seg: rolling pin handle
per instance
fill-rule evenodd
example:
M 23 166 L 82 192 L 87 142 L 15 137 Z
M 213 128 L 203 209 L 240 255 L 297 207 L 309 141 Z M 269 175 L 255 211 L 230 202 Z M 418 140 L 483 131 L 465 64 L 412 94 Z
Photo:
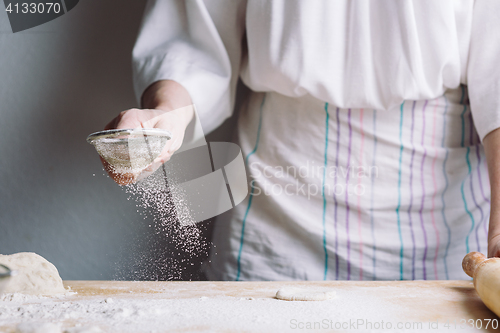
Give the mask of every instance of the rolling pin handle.
M 462 266 L 465 273 L 471 277 L 474 278 L 477 269 L 482 262 L 487 259 L 482 253 L 476 252 L 469 252 L 464 258 L 462 262 Z

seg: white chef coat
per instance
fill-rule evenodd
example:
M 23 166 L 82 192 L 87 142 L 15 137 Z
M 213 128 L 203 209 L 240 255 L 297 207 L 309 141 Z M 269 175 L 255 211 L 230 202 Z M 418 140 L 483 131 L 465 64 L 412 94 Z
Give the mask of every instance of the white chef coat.
M 459 262 L 468 250 L 485 250 L 490 196 L 484 154 L 480 141 L 492 130 L 500 127 L 500 41 L 498 37 L 500 0 L 354 0 L 246 0 L 160 0 L 148 2 L 142 26 L 133 52 L 135 89 L 138 99 L 151 83 L 165 79 L 176 80 L 188 90 L 196 106 L 205 132 L 212 130 L 231 114 L 238 77 L 254 91 L 241 113 L 238 128 L 238 139 L 245 156 L 251 182 L 251 196 L 234 209 L 231 222 L 220 222 L 215 231 L 215 246 L 207 272 L 210 278 L 227 280 L 344 279 L 427 279 L 464 278 Z

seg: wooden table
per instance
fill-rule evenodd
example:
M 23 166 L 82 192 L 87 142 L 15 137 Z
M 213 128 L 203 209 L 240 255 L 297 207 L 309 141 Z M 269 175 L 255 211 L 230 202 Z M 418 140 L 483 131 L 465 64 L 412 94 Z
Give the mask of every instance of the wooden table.
M 477 332 L 477 327 L 482 326 L 483 331 L 500 331 L 500 319 L 484 306 L 474 289 L 471 281 L 402 281 L 370 282 L 337 281 L 315 282 L 136 282 L 114 281 L 66 281 L 65 285 L 78 294 L 62 299 L 54 299 L 53 302 L 65 302 L 66 309 L 73 304 L 82 303 L 88 313 L 92 304 L 110 303 L 109 314 L 121 309 L 129 314 L 129 322 L 124 314 L 123 324 L 120 317 L 113 317 L 109 322 L 97 313 L 95 318 L 82 312 L 82 316 L 75 315 L 60 320 L 66 327 L 81 323 L 85 325 L 96 324 L 107 332 L 151 332 L 246 331 L 253 332 L 310 331 L 363 332 L 377 329 L 381 331 L 430 332 Z M 336 299 L 314 302 L 291 302 L 274 299 L 276 291 L 284 286 L 291 286 L 309 288 L 330 288 L 337 291 Z M 16 324 L 12 322 L 2 323 L 0 318 L 0 331 L 12 331 Z M 0 313 L 6 302 L 0 302 Z

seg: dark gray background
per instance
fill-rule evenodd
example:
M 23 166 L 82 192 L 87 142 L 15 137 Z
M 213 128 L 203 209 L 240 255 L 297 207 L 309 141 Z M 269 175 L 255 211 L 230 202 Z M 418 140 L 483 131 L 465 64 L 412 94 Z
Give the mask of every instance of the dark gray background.
M 131 52 L 142 16 L 145 1 L 97 0 L 85 0 L 65 15 L 36 28 L 13 34 L 6 13 L 0 13 L 0 204 L 0 253 L 7 254 L 24 251 L 36 252 L 56 265 L 63 279 L 163 279 L 167 277 L 163 266 L 168 265 L 168 248 L 172 246 L 169 238 L 150 227 L 151 219 L 144 220 L 137 212 L 135 202 L 127 200 L 126 192 L 105 176 L 96 152 L 85 140 L 88 134 L 99 130 L 120 111 L 137 106 L 132 88 L 131 69 Z M 200 264 L 206 255 L 201 251 L 199 257 L 186 261 L 181 275 L 175 278 L 198 279 Z M 208 141 L 227 141 L 232 137 L 234 117 L 208 137 Z M 211 223 L 205 222 L 200 224 L 209 236 Z

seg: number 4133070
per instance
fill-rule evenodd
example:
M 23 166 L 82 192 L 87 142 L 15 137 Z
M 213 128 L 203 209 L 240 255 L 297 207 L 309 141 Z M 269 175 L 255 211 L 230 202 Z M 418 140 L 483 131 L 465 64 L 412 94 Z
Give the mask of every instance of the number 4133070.
M 485 329 L 491 328 L 494 329 L 498 329 L 499 325 L 498 319 L 460 319 L 459 321 L 455 320 L 453 322 L 447 321 L 443 326 L 448 329 L 454 329 L 459 328 L 463 329 L 469 327 L 474 328 L 479 330 L 484 328 Z
M 6 10 L 9 14 L 13 12 L 17 14 L 18 13 L 28 14 L 29 13 L 33 14 L 54 13 L 60 13 L 61 9 L 61 4 L 56 2 L 57 3 L 20 3 L 22 4 L 17 3 L 15 4 L 9 3 Z

